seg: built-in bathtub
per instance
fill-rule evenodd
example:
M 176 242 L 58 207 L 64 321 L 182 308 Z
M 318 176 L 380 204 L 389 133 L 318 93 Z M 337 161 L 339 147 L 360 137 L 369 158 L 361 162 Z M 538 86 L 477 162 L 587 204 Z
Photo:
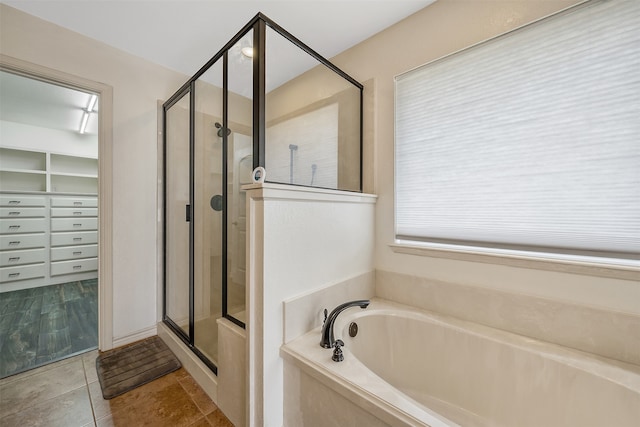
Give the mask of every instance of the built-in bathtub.
M 505 426 L 640 426 L 640 367 L 615 361 L 476 324 L 377 299 L 365 310 L 354 308 L 342 313 L 335 324 L 335 336 L 345 341 L 343 362 L 332 362 L 332 350 L 319 347 L 320 330 L 316 329 L 283 346 L 281 352 L 285 361 L 285 425 L 298 427 L 318 425 Z M 358 325 L 358 334 L 352 338 L 347 332 L 352 321 Z

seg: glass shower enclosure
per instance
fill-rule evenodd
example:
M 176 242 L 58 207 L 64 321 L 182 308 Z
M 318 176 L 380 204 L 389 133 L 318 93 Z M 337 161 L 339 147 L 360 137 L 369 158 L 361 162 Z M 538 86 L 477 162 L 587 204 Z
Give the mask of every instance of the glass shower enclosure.
M 163 321 L 217 374 L 217 319 L 223 317 L 241 327 L 245 327 L 246 311 L 246 201 L 243 186 L 252 183 L 251 172 L 260 165 L 266 169 L 266 182 L 338 190 L 362 192 L 362 85 L 265 16 L 259 13 L 167 101 L 163 104 L 164 222 L 164 304 Z

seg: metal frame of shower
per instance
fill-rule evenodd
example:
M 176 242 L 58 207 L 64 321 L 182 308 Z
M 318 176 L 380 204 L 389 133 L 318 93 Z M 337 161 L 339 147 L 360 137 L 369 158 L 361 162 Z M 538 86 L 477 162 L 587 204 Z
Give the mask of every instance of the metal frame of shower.
M 217 375 L 217 366 L 195 347 L 194 326 L 194 213 L 193 207 L 195 198 L 194 178 L 195 114 L 195 82 L 219 60 L 223 59 L 223 106 L 222 129 L 228 129 L 228 51 L 250 31 L 253 30 L 253 75 L 252 124 L 253 168 L 265 166 L 266 94 L 266 27 L 268 26 L 282 36 L 322 64 L 352 84 L 360 91 L 360 121 L 359 192 L 363 191 L 363 85 L 333 64 L 262 13 L 258 13 L 180 88 L 163 104 L 162 116 L 163 146 L 163 216 L 164 220 L 163 237 L 163 322 Z M 186 214 L 189 225 L 189 335 L 187 336 L 181 328 L 167 316 L 167 288 L 166 284 L 167 268 L 167 225 L 166 221 L 167 199 L 166 195 L 167 187 L 166 173 L 167 145 L 166 118 L 167 110 L 183 98 L 187 93 L 190 97 L 189 128 L 189 184 L 190 204 Z M 222 221 L 222 316 L 244 329 L 246 324 L 227 313 L 227 283 L 228 275 L 227 266 L 228 258 L 227 199 L 228 183 L 227 146 L 228 132 L 222 131 L 223 144 L 222 183 L 223 192 Z

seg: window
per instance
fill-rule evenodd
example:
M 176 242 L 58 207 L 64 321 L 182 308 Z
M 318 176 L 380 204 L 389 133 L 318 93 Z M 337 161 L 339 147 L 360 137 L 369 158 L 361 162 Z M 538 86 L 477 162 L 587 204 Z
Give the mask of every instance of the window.
M 395 201 L 396 240 L 446 245 L 533 251 L 540 253 L 597 256 L 605 259 L 640 260 L 640 51 L 640 1 L 596 1 L 568 11 L 415 69 L 396 78 Z

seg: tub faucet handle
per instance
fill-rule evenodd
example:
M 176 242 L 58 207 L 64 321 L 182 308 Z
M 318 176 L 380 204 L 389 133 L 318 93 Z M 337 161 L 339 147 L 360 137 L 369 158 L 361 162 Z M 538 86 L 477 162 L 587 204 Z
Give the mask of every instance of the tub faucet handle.
M 336 362 L 340 362 L 344 360 L 344 356 L 341 347 L 343 347 L 344 343 L 341 339 L 337 339 L 334 344 L 334 349 L 332 357 L 332 360 Z

